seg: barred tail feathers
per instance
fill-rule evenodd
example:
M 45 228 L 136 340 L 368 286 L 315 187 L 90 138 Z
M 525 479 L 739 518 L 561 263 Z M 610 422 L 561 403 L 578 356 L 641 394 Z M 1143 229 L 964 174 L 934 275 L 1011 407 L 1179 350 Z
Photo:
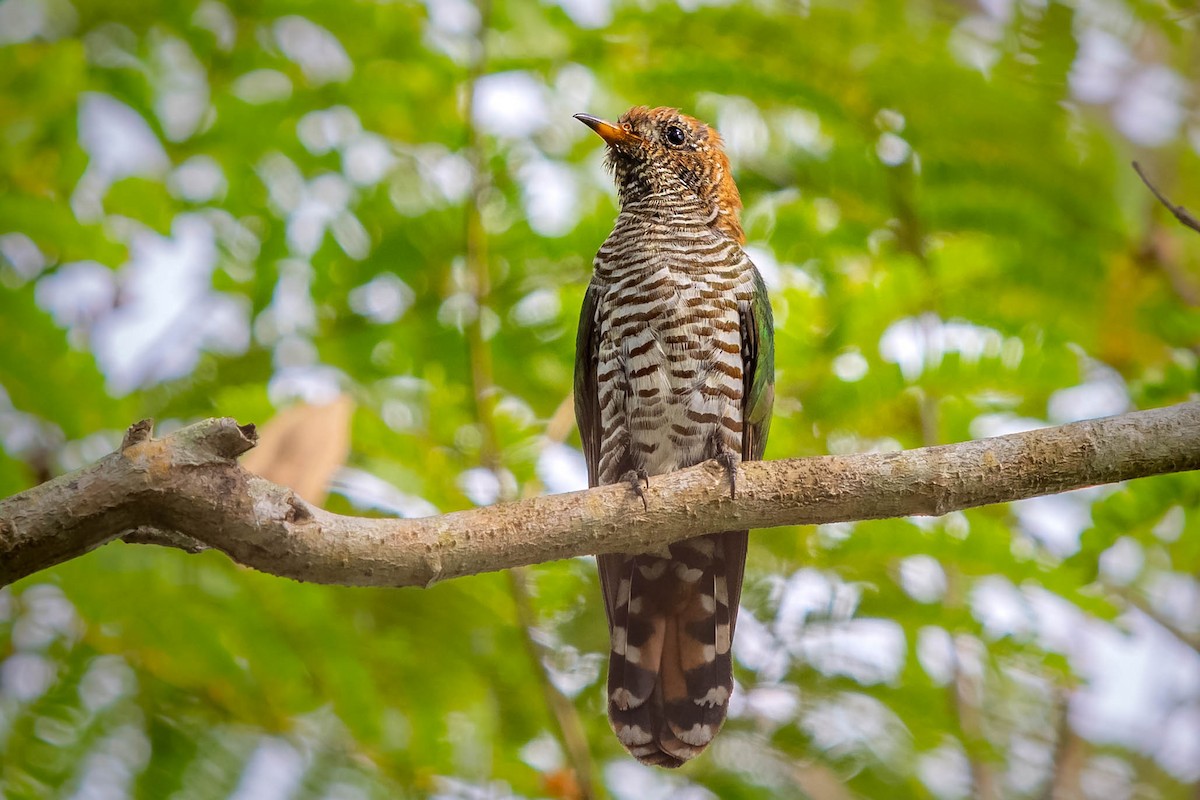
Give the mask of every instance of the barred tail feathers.
M 716 735 L 725 719 L 732 686 L 731 645 L 745 557 L 746 531 L 702 536 L 671 545 L 671 559 L 652 556 L 603 556 L 600 561 L 612 642 L 608 683 L 609 719 L 619 740 L 640 762 L 674 768 L 699 754 Z

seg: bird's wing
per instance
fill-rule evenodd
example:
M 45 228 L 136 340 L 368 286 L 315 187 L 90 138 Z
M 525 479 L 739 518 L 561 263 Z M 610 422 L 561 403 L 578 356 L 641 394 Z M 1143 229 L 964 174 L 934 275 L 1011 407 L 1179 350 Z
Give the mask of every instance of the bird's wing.
M 762 460 L 770 425 L 774 394 L 774 342 L 772 313 L 765 284 L 757 269 L 750 263 L 752 278 L 752 293 L 749 300 L 740 304 L 739 312 L 741 327 L 743 370 L 743 427 L 742 460 Z M 735 629 L 740 600 L 748 536 L 746 530 L 722 534 L 725 562 L 731 640 Z
M 582 305 L 577 336 L 574 388 L 575 412 L 588 472 L 589 486 L 599 486 L 599 471 L 601 428 L 598 381 L 599 333 L 597 318 L 599 304 L 603 289 L 594 279 L 588 287 Z M 622 566 L 627 559 L 623 555 L 608 554 L 597 556 L 600 579 L 609 626 L 611 630 Z
M 762 460 L 770 424 L 774 395 L 774 342 L 772 313 L 765 283 L 756 268 L 751 265 L 753 291 L 750 299 L 739 308 L 742 332 L 743 385 L 743 439 L 742 460 Z
M 588 472 L 589 486 L 596 487 L 599 481 L 600 416 L 598 384 L 599 332 L 597 324 L 597 315 L 601 288 L 594 279 L 589 285 L 582 304 L 577 335 L 574 383 L 574 400 L 576 417 Z

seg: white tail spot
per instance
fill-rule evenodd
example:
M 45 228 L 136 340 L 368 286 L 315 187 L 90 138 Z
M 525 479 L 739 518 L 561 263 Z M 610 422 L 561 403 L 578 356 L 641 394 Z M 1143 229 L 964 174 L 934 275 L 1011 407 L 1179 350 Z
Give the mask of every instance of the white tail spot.
M 611 694 L 610 701 L 618 710 L 627 711 L 632 708 L 636 708 L 642 705 L 644 700 L 637 697 L 625 687 L 616 688 Z
M 713 707 L 725 705 L 729 697 L 730 693 L 728 688 L 724 686 L 717 686 L 710 689 L 704 696 L 693 699 L 697 705 Z
M 631 584 L 629 578 L 623 578 L 619 583 L 615 605 L 618 608 L 630 601 Z
M 648 565 L 644 564 L 639 566 L 639 570 L 644 579 L 651 580 L 657 580 L 665 573 L 667 565 L 667 561 L 663 560 L 657 560 Z
M 652 736 L 639 726 L 633 725 L 629 726 L 625 726 L 616 731 L 617 738 L 625 747 L 630 747 L 649 744 L 652 740 Z
M 697 722 L 690 730 L 677 732 L 677 738 L 687 744 L 697 747 L 702 747 L 708 744 L 713 739 L 713 733 L 711 725 L 702 725 Z
M 614 626 L 611 635 L 611 648 L 613 653 L 620 656 L 625 656 L 627 647 L 627 629 L 623 626 Z

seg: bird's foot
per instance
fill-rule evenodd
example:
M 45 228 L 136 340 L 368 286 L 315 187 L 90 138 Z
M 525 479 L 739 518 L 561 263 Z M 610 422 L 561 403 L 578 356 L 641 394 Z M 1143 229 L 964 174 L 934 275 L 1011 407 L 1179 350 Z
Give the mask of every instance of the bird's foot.
M 639 468 L 627 471 L 622 477 L 622 480 L 628 484 L 632 492 L 642 500 L 645 510 L 648 510 L 648 503 L 645 490 L 649 488 L 649 475 L 645 469 Z
M 713 457 L 725 470 L 729 484 L 731 498 L 736 500 L 736 481 L 738 470 L 741 460 L 738 454 L 729 449 L 722 449 Z

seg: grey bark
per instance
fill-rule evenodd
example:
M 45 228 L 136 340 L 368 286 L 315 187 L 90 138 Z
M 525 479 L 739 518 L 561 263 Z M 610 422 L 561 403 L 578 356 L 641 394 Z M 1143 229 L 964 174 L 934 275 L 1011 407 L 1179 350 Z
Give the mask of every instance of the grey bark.
M 80 555 L 119 537 L 191 549 L 216 548 L 240 563 L 271 574 L 319 583 L 365 586 L 425 586 L 450 578 L 585 554 L 660 550 L 673 541 L 708 532 L 915 515 L 930 515 L 1159 474 L 1200 469 L 1200 401 L 977 441 L 891 453 L 818 457 L 743 464 L 737 477 L 737 498 L 730 498 L 723 468 L 713 462 L 651 479 L 646 507 L 624 484 L 417 519 L 382 519 L 339 516 L 308 505 L 290 490 L 244 472 L 235 459 L 255 445 L 255 429 L 226 418 L 204 420 L 158 440 L 152 437 L 149 422 L 132 426 L 120 449 L 92 465 L 0 501 L 0 586 Z

